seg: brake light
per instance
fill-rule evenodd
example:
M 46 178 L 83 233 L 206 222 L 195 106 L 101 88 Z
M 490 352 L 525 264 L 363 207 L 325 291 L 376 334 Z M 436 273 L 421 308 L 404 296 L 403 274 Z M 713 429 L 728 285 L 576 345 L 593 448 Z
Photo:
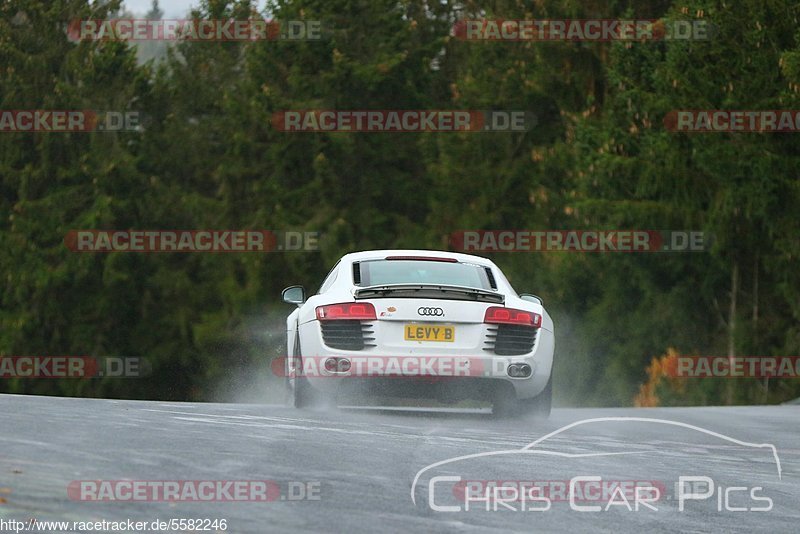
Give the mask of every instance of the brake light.
M 432 261 L 439 262 L 456 263 L 459 261 L 454 258 L 439 257 L 417 256 L 388 256 L 384 259 L 390 261 L 396 260 L 415 261 Z
M 366 302 L 361 303 L 357 302 L 353 303 L 343 303 L 316 307 L 316 318 L 321 321 L 328 320 L 374 320 L 377 318 L 374 306 L 370 303 Z
M 493 306 L 487 309 L 485 313 L 484 323 L 497 324 L 510 324 L 530 326 L 537 328 L 541 328 L 542 315 L 535 313 L 517 309 Z

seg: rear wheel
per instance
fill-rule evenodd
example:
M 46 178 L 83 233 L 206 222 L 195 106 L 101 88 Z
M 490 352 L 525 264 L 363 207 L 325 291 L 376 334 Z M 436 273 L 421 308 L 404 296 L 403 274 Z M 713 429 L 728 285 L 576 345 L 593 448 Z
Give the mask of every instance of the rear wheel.
M 315 407 L 336 407 L 334 399 L 329 397 L 321 392 L 312 388 L 308 380 L 303 374 L 303 362 L 302 353 L 300 345 L 299 333 L 296 333 L 292 359 L 294 370 L 290 366 L 289 359 L 286 360 L 286 377 L 285 381 L 289 406 L 299 409 Z
M 517 410 L 517 405 L 516 396 L 512 385 L 504 381 L 499 383 L 492 393 L 492 413 L 495 418 L 506 418 L 515 415 Z
M 494 416 L 499 418 L 514 417 L 530 417 L 543 420 L 549 418 L 551 412 L 552 400 L 552 375 L 551 375 L 544 390 L 538 395 L 532 398 L 518 400 L 510 384 L 504 384 L 505 387 L 498 387 L 495 393 L 493 400 L 492 412 Z
M 286 359 L 285 380 L 287 402 L 291 407 L 300 409 L 309 407 L 312 403 L 312 393 L 310 389 L 310 385 L 302 373 L 303 367 L 300 346 L 299 333 L 296 333 L 291 362 L 289 358 Z
M 298 376 L 293 379 L 292 395 L 290 401 L 292 407 L 300 409 L 307 408 L 314 405 L 314 400 L 310 386 L 306 378 L 302 376 Z
M 537 419 L 547 420 L 551 414 L 552 402 L 552 375 L 551 375 L 544 390 L 537 396 L 533 398 L 520 401 L 518 401 L 521 405 L 523 415 L 530 415 Z

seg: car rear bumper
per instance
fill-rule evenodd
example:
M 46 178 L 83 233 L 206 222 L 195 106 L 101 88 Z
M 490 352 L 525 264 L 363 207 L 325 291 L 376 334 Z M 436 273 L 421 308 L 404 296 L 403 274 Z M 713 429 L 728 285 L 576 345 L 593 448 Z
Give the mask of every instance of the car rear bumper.
M 473 350 L 457 352 L 434 348 L 415 347 L 398 354 L 397 350 L 381 350 L 380 346 L 358 351 L 337 350 L 326 347 L 313 322 L 302 326 L 308 328 L 304 333 L 301 329 L 304 375 L 312 387 L 329 394 L 363 394 L 371 396 L 401 396 L 458 400 L 464 398 L 483 398 L 500 385 L 509 384 L 519 400 L 537 396 L 544 390 L 551 376 L 554 350 L 554 338 L 552 330 L 540 329 L 531 352 L 523 355 L 503 356 L 484 351 Z M 325 361 L 329 358 L 346 359 L 350 368 L 345 372 L 329 372 L 325 370 Z M 513 364 L 530 366 L 530 376 L 513 378 L 508 373 L 508 367 Z

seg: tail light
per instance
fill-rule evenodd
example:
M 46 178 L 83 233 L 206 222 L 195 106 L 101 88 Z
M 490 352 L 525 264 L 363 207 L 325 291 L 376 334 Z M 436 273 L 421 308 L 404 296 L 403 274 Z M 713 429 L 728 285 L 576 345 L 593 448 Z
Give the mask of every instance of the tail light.
M 517 309 L 493 306 L 488 308 L 485 313 L 484 323 L 497 324 L 507 324 L 529 326 L 536 328 L 541 328 L 542 315 L 535 313 Z
M 316 307 L 316 318 L 321 321 L 334 320 L 376 320 L 376 314 L 374 306 L 370 303 L 366 302 L 360 303 L 358 302 L 354 303 L 343 303 Z

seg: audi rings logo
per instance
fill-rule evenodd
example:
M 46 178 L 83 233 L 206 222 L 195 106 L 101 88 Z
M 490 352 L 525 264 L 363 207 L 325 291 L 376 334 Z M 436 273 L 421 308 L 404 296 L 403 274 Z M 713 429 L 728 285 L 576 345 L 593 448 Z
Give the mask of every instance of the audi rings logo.
M 420 307 L 417 311 L 420 316 L 444 316 L 444 312 L 442 308 L 436 307 Z

